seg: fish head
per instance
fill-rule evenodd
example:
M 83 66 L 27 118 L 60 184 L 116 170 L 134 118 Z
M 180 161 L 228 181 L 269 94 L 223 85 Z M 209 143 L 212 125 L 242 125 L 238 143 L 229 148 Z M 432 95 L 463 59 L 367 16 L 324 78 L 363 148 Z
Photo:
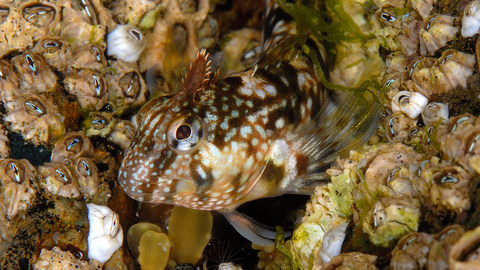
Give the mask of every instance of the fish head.
M 247 132 L 234 127 L 228 129 L 222 128 L 226 116 L 211 106 L 178 93 L 174 98 L 170 99 L 162 97 L 153 100 L 146 104 L 138 114 L 136 119 L 138 127 L 135 139 L 125 154 L 119 170 L 119 182 L 130 197 L 139 201 L 155 203 L 165 203 L 203 210 L 219 210 L 238 202 L 252 187 L 255 183 L 251 179 L 259 169 L 258 159 L 262 159 L 265 151 L 257 151 L 255 145 L 263 145 L 264 141 L 259 137 L 254 145 L 248 143 L 244 136 Z M 209 90 L 205 90 L 197 95 L 208 95 Z M 209 100 L 214 99 L 210 93 Z

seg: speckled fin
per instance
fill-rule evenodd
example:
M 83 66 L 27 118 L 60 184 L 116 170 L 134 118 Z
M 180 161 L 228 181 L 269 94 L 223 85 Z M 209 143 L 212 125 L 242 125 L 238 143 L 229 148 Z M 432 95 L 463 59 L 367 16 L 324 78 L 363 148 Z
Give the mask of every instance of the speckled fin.
M 308 162 L 307 173 L 299 181 L 295 181 L 290 188 L 293 193 L 307 193 L 316 186 L 311 181 L 324 180 L 326 176 L 323 172 L 330 163 L 334 161 L 337 155 L 345 155 L 352 149 L 359 148 L 371 137 L 375 130 L 379 119 L 380 110 L 380 106 L 373 98 L 370 92 L 363 95 L 352 92 L 347 93 L 342 93 L 338 99 L 330 99 L 328 103 L 318 115 L 314 118 L 314 124 L 296 131 L 297 136 L 295 142 L 297 151 L 308 158 Z M 385 68 L 380 58 L 369 60 L 365 68 L 365 74 L 360 74 L 361 79 L 358 84 L 359 86 L 366 78 L 370 78 L 372 74 L 377 74 Z

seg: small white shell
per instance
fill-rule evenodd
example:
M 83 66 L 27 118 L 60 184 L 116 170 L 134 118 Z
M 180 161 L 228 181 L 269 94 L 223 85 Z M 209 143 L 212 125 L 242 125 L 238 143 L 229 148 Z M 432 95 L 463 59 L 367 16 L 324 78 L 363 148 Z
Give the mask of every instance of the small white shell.
M 319 253 L 324 263 L 328 263 L 334 257 L 340 255 L 342 246 L 346 235 L 345 231 L 349 223 L 342 223 L 339 227 L 328 230 L 323 237 L 322 242 L 322 249 Z
M 130 25 L 118 25 L 115 29 L 107 35 L 107 55 L 114 56 L 118 59 L 128 62 L 136 62 L 139 58 L 145 47 L 144 37 L 140 29 Z
M 445 123 L 448 121 L 449 114 L 448 105 L 443 103 L 437 102 L 432 102 L 427 105 L 422 113 L 422 118 L 426 126 L 435 126 L 440 119 L 444 119 L 441 121 Z
M 391 106 L 394 113 L 395 112 L 399 111 L 405 114 L 412 119 L 416 119 L 421 113 L 424 109 L 428 103 L 428 99 L 420 93 L 414 92 L 405 91 L 401 91 L 393 97 Z
M 88 243 L 88 259 L 94 259 L 103 263 L 109 260 L 113 253 L 123 245 L 123 231 L 119 221 L 118 215 L 109 208 L 105 206 L 102 206 L 90 203 L 86 205 L 88 209 L 89 230 L 89 234 L 87 239 Z
M 461 35 L 464 37 L 471 37 L 478 33 L 479 32 L 480 24 L 480 1 L 476 0 L 474 0 L 465 7 L 463 15 L 462 24 Z

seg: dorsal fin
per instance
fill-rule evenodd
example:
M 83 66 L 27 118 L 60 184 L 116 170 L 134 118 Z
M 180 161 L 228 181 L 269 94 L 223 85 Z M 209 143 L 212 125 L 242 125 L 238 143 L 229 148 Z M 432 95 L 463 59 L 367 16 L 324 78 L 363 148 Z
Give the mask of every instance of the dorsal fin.
M 185 78 L 182 82 L 182 87 L 185 91 L 189 92 L 193 92 L 209 83 L 209 76 L 211 72 L 211 61 L 208 61 L 209 54 L 207 54 L 205 49 L 201 49 L 197 54 L 193 62 L 190 66 L 189 72 Z

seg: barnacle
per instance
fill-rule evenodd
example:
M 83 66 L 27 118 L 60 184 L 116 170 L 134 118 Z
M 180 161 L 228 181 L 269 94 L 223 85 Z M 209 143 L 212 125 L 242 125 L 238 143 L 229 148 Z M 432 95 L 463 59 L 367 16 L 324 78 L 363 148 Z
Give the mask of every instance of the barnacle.
M 322 269 L 326 270 L 345 269 L 358 269 L 373 270 L 377 269 L 375 263 L 377 256 L 359 253 L 360 252 L 353 252 L 349 253 L 344 253 L 339 255 L 335 257 L 328 263 L 324 265 Z
M 446 227 L 441 231 L 434 236 L 430 248 L 428 255 L 427 269 L 432 269 L 445 270 L 449 269 L 448 262 L 449 264 L 449 255 L 451 250 L 453 246 L 465 232 L 465 230 L 462 226 L 458 225 L 451 225 Z
M 99 188 L 99 183 L 98 170 L 95 164 L 90 158 L 81 157 L 76 159 L 73 165 L 74 171 L 73 169 L 73 174 L 77 181 L 80 193 L 85 196 L 92 196 L 96 194 Z
M 74 50 L 74 62 L 73 67 L 77 69 L 89 69 L 94 71 L 99 72 L 103 71 L 108 65 L 104 54 L 105 48 L 100 44 L 85 44 Z
M 131 121 L 127 120 L 117 120 L 119 121 L 115 121 L 115 124 L 112 131 L 109 135 L 108 139 L 119 146 L 122 150 L 126 151 L 130 145 L 134 140 L 135 137 L 136 127 Z
M 428 254 L 430 250 L 430 245 L 434 238 L 430 235 L 425 233 L 415 232 L 407 235 L 400 239 L 396 247 L 392 252 L 392 259 L 390 263 L 390 268 L 395 270 L 398 269 L 425 269 L 427 265 L 427 260 Z
M 449 269 L 455 270 L 468 269 L 476 269 L 480 267 L 480 262 L 478 259 L 479 250 L 478 247 L 478 243 L 480 240 L 480 226 L 473 230 L 465 232 L 465 234 L 459 238 L 457 242 L 451 247 L 450 252 L 448 258 L 448 263 Z
M 169 3 L 164 1 L 159 0 L 149 1 L 142 2 L 142 5 L 137 5 L 135 0 L 121 0 L 112 2 L 111 10 L 116 20 L 123 24 L 128 24 L 138 26 L 141 20 L 145 20 L 145 17 L 154 16 L 149 14 L 148 16 L 149 12 L 156 13 L 163 11 L 165 3 Z
M 80 195 L 80 193 L 76 178 L 73 177 L 70 171 L 66 165 L 59 163 L 49 162 L 51 163 L 46 163 L 38 168 L 41 176 L 40 185 L 54 195 L 62 197 L 73 198 L 78 198 Z
M 445 50 L 437 61 L 431 58 L 421 58 L 415 61 L 408 72 L 410 80 L 404 82 L 406 87 L 411 91 L 420 93 L 428 98 L 435 94 L 440 95 L 444 95 L 454 88 L 460 86 L 466 89 L 467 85 L 467 79 L 472 75 L 475 62 L 475 56 L 470 54 L 452 50 Z
M 102 268 L 101 264 L 97 261 L 92 260 L 88 262 L 79 258 L 70 252 L 68 251 L 62 251 L 59 247 L 55 246 L 52 250 L 44 249 L 43 247 L 38 258 L 33 266 L 35 270 L 65 269 L 89 270 L 94 269 L 100 269 Z
M 402 91 L 393 97 L 391 106 L 394 113 L 398 111 L 403 113 L 410 117 L 410 118 L 415 119 L 419 116 L 426 106 L 428 102 L 427 98 L 419 93 L 406 91 Z
M 30 94 L 18 98 L 4 105 L 7 109 L 8 113 L 2 118 L 9 123 L 9 129 L 14 132 L 21 133 L 26 141 L 31 141 L 34 145 L 43 144 L 52 144 L 66 132 L 63 124 L 64 116 L 59 113 L 58 107 L 54 104 L 52 100 L 41 95 L 36 95 Z
M 32 50 L 32 52 L 36 53 L 42 56 L 45 62 L 55 69 L 60 72 L 67 72 L 71 67 L 73 63 L 73 53 L 68 42 L 60 37 L 44 37 L 38 41 Z
M 71 94 L 76 96 L 79 102 L 82 109 L 91 109 L 98 110 L 104 106 L 107 102 L 108 93 L 107 92 L 107 86 L 104 77 L 97 73 L 93 71 L 84 69 L 80 71 L 76 74 L 70 75 L 65 77 L 64 81 L 66 90 Z
M 110 66 L 116 70 L 116 74 L 106 74 L 105 77 L 108 89 L 108 100 L 114 107 L 116 114 L 120 115 L 125 111 L 136 107 L 146 102 L 146 97 L 147 87 L 141 75 L 138 71 L 138 68 L 126 64 L 120 61 L 118 61 Z
M 32 90 L 37 93 L 49 91 L 53 89 L 57 84 L 57 77 L 50 67 L 45 61 L 41 55 L 34 53 L 27 52 L 23 54 L 15 57 L 11 61 L 17 70 L 20 78 L 20 84 L 22 88 Z
M 145 39 L 141 30 L 133 26 L 127 25 L 117 25 L 117 27 L 107 35 L 107 55 L 114 56 L 118 59 L 122 60 L 126 62 L 136 62 L 139 58 L 144 49 L 146 44 L 144 39 Z
M 433 8 L 433 5 L 436 4 L 437 0 L 409 0 L 409 3 L 412 7 L 414 9 L 418 12 L 423 19 L 424 19 L 429 15 Z
M 180 34 L 184 40 L 176 42 L 174 46 L 178 46 L 182 43 L 185 44 L 185 51 L 184 53 L 189 60 L 194 59 L 195 55 L 199 50 L 197 38 L 197 31 L 207 17 L 210 5 L 208 0 L 201 0 L 193 5 L 197 7 L 195 10 L 186 10 L 182 8 L 179 0 L 174 0 L 166 2 L 166 6 L 159 6 L 159 10 L 163 11 L 163 17 L 156 19 L 153 29 L 145 34 L 145 43 L 151 45 L 146 48 L 139 61 L 140 68 L 140 72 L 146 71 L 151 66 L 159 62 L 163 62 L 165 55 L 165 49 L 172 40 L 168 41 L 167 38 L 173 38 L 173 33 L 165 34 L 176 26 L 178 30 L 182 30 Z
M 8 6 L 2 6 L 2 19 L 3 23 L 0 24 L 0 32 L 3 32 L 0 36 L 0 58 L 13 51 L 25 49 L 28 47 L 33 47 L 34 42 L 39 39 L 48 35 L 57 35 L 61 16 L 59 7 L 49 2 L 27 1 L 16 1 L 14 2 L 6 2 Z
M 425 19 L 421 26 L 420 33 L 421 38 L 420 41 L 420 51 L 421 55 L 433 55 L 439 49 L 445 46 L 449 41 L 453 40 L 453 39 L 458 31 L 459 27 L 454 26 L 456 18 L 451 16 L 445 15 L 437 15 Z
M 0 166 L 1 200 L 6 208 L 6 218 L 10 220 L 20 211 L 27 209 L 29 205 L 31 205 L 35 197 L 36 190 L 37 188 L 35 182 L 35 168 L 31 165 L 29 161 L 24 159 L 20 160 L 6 159 L 0 159 Z
M 412 181 L 423 203 L 433 211 L 437 213 L 453 212 L 459 214 L 468 211 L 471 206 L 471 201 L 468 195 L 468 191 L 470 187 L 472 176 L 460 166 L 440 162 L 438 158 L 434 157 L 427 161 L 425 161 L 419 169 L 418 173 L 418 177 L 414 177 Z
M 363 231 L 369 235 L 369 238 L 372 243 L 379 246 L 389 247 L 393 244 L 395 240 L 413 231 L 417 231 L 420 217 L 420 203 L 417 199 L 405 197 L 403 198 L 380 198 L 366 214 L 365 218 L 361 224 Z
M 440 122 L 443 123 L 447 123 L 449 118 L 449 114 L 448 105 L 444 103 L 437 102 L 428 103 L 421 115 L 424 123 L 426 126 L 431 127 L 436 125 Z
M 88 209 L 89 233 L 87 238 L 88 244 L 88 258 L 96 260 L 102 263 L 104 263 L 109 260 L 113 253 L 123 245 L 123 231 L 119 221 L 119 215 L 107 207 L 90 203 L 86 205 Z
M 13 67 L 10 63 L 4 60 L 0 60 L 0 90 L 1 100 L 5 103 L 12 101 L 15 97 L 20 95 L 20 91 L 19 89 L 20 83 L 20 79 Z
M 8 145 L 9 140 L 7 136 L 7 132 L 6 132 L 4 127 L 1 123 L 0 125 L 0 158 L 7 158 L 10 154 L 10 149 Z
M 70 43 L 70 46 L 75 50 L 86 43 L 99 44 L 104 45 L 103 39 L 106 33 L 106 28 L 115 28 L 115 23 L 112 19 L 109 11 L 105 9 L 100 1 L 96 0 L 85 0 L 83 1 L 64 1 L 62 5 L 62 14 L 63 20 L 59 35 Z
M 93 145 L 83 132 L 72 132 L 66 134 L 63 138 L 57 141 L 51 155 L 51 161 L 64 164 L 68 166 L 72 165 L 74 161 L 81 157 L 85 157 L 89 158 L 93 155 L 94 149 Z
M 115 125 L 115 120 L 112 113 L 104 112 L 91 112 L 88 117 L 83 124 L 85 128 L 85 134 L 88 136 L 94 136 L 98 135 L 103 137 L 107 137 L 112 131 Z
M 467 4 L 464 9 L 463 14 L 462 22 L 461 35 L 464 37 L 471 37 L 478 33 L 479 32 L 480 24 L 480 3 L 478 0 L 474 0 Z

